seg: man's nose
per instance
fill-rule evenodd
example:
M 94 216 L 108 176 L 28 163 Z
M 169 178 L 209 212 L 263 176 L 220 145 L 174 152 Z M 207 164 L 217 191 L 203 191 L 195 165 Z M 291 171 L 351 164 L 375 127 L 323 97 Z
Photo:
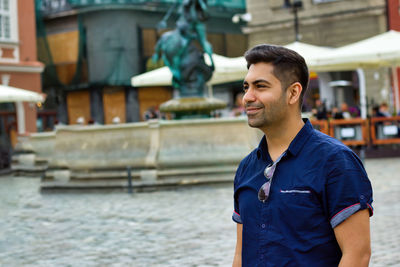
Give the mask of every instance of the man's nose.
M 253 90 L 249 88 L 246 92 L 243 97 L 243 103 L 245 104 L 249 102 L 253 102 L 256 101 L 256 96 L 255 98 L 254 92 Z

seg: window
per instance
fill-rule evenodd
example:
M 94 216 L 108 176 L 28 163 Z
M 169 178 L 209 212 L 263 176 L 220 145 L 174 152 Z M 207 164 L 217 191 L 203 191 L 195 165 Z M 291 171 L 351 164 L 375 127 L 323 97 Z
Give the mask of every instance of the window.
M 41 0 L 41 4 L 40 8 L 44 14 L 49 14 L 57 12 L 61 12 L 63 11 L 70 10 L 71 8 L 68 1 L 66 0 Z
M 0 40 L 3 41 L 17 41 L 17 1 L 13 0 L 0 0 Z

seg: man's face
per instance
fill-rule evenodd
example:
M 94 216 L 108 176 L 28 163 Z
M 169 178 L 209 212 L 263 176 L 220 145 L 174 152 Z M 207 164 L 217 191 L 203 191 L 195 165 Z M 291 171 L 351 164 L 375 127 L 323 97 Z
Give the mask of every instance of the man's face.
M 262 129 L 269 126 L 275 125 L 285 119 L 287 115 L 288 105 L 286 99 L 286 93 L 282 88 L 281 82 L 278 79 L 273 73 L 273 65 L 268 63 L 257 63 L 251 65 L 244 80 L 244 89 L 245 93 L 243 100 L 248 118 L 248 123 L 250 126 Z

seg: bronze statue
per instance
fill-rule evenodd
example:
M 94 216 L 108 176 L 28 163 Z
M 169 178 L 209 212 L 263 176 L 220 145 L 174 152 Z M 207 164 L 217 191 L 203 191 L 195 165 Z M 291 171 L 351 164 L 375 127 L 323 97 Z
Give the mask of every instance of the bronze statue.
M 206 0 L 184 0 L 179 11 L 180 15 L 176 23 L 176 29 L 164 33 L 156 44 L 155 53 L 152 58 L 154 62 L 158 61 L 160 54 L 165 65 L 169 67 L 173 75 L 172 86 L 180 91 L 180 96 L 183 97 L 203 96 L 206 81 L 210 80 L 214 69 L 214 63 L 212 57 L 212 48 L 206 38 L 206 34 L 204 22 L 207 18 L 207 7 Z M 211 63 L 211 67 L 205 63 L 203 53 L 205 53 L 209 56 Z M 196 46 L 197 41 L 200 45 L 201 49 Z

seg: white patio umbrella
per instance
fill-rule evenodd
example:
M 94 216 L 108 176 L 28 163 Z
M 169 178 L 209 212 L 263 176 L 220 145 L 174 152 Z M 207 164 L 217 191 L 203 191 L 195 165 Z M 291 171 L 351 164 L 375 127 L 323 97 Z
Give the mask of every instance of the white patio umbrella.
M 315 63 L 319 70 L 333 71 L 336 70 L 353 70 L 359 68 L 369 68 L 388 67 L 400 65 L 400 32 L 390 30 L 390 31 L 344 46 L 334 49 L 328 53 L 322 54 L 319 56 Z
M 137 75 L 131 78 L 131 82 L 132 86 L 137 87 L 163 86 L 171 86 L 172 73 L 171 72 L 168 67 L 165 66 L 160 68 Z
M 230 58 L 222 56 L 215 54 L 212 55 L 215 66 L 215 70 L 209 84 L 213 85 L 235 81 L 243 79 L 244 75 L 247 71 L 245 61 L 243 57 L 235 58 Z M 168 67 L 165 66 L 152 71 L 151 71 L 132 77 L 131 82 L 132 86 L 137 87 L 164 86 L 171 86 L 172 82 L 172 74 Z M 209 57 L 205 56 L 206 63 L 210 65 Z
M 303 56 L 310 70 L 318 71 L 317 70 L 316 65 L 318 59 L 322 56 L 328 55 L 328 54 L 334 50 L 333 48 L 329 47 L 327 47 L 317 46 L 309 44 L 296 41 L 296 42 L 291 43 L 283 46 L 289 49 L 293 50 L 300 54 L 302 56 Z
M 213 85 L 243 80 L 247 72 L 246 61 L 243 57 L 230 58 L 215 54 L 212 55 L 215 65 L 215 70 L 209 84 Z M 132 86 L 137 87 L 164 86 L 171 86 L 172 78 L 172 74 L 167 66 L 151 71 L 132 77 L 131 82 Z M 299 42 L 295 42 L 284 46 L 295 51 L 302 55 L 305 59 L 310 68 L 314 70 L 313 67 L 317 58 L 326 53 L 331 51 L 331 48 L 317 46 Z M 210 64 L 208 56 L 205 56 L 206 63 Z
M 400 98 L 399 93 L 397 72 L 395 69 L 396 66 L 400 66 L 400 32 L 392 30 L 387 32 L 335 49 L 328 53 L 322 54 L 320 56 L 315 62 L 315 69 L 321 71 L 334 71 L 357 70 L 360 78 L 360 99 L 363 103 L 365 100 L 362 94 L 365 89 L 365 80 L 362 68 L 363 69 L 368 68 L 392 67 L 393 76 L 395 81 L 395 98 L 396 110 L 400 111 Z M 362 112 L 366 117 L 366 108 L 362 106 Z
M 43 102 L 45 97 L 41 94 L 35 92 L 22 89 L 4 85 L 0 85 L 0 102 Z
M 16 102 L 17 119 L 18 129 L 18 133 L 21 134 L 25 133 L 25 113 L 24 109 L 23 102 L 43 102 L 45 99 L 44 95 L 31 91 L 13 87 L 5 85 L 0 85 L 0 102 Z

